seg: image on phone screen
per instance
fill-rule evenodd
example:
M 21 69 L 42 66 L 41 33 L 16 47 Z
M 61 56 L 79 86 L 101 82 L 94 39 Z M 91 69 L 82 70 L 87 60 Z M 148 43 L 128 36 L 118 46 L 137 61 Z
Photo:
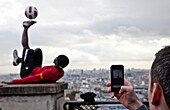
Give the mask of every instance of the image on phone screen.
M 124 83 L 124 70 L 123 65 L 112 65 L 111 68 L 111 91 L 116 92 L 117 92 L 121 89 L 120 88 Z

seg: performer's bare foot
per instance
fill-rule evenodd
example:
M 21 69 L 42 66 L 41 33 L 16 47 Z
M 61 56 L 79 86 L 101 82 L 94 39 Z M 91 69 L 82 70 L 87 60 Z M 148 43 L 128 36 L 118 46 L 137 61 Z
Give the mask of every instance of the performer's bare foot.
M 24 21 L 23 24 L 23 25 L 24 28 L 28 28 L 37 22 L 35 21 Z

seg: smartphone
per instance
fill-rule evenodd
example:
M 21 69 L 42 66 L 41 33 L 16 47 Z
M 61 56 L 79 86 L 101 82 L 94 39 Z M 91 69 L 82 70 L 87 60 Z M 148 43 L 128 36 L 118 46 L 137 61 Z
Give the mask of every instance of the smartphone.
M 111 91 L 114 92 L 119 92 L 121 86 L 124 85 L 124 66 L 122 65 L 112 65 L 110 69 L 111 77 Z

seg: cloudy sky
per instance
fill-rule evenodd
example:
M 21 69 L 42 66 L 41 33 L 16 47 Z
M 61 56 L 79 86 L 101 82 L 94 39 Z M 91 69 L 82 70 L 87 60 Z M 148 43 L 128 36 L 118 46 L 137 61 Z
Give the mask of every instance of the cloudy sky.
M 104 68 L 109 69 L 111 64 L 123 64 L 127 68 L 150 68 L 151 62 L 153 61 L 155 53 L 164 46 L 170 44 L 170 0 L 159 1 L 161 0 L 47 0 L 0 0 L 0 65 L 0 73 L 15 73 L 19 72 L 19 67 L 12 67 L 12 51 L 16 48 L 21 57 L 22 51 L 22 47 L 20 42 L 23 29 L 22 22 L 27 19 L 24 14 L 25 8 L 28 6 L 35 6 L 38 10 L 38 16 L 35 20 L 38 22 L 29 29 L 30 46 L 33 48 L 40 47 L 42 48 L 44 55 L 43 65 L 51 65 L 54 58 L 60 54 L 64 54 L 68 56 L 70 60 L 70 63 L 67 69 L 83 69 Z

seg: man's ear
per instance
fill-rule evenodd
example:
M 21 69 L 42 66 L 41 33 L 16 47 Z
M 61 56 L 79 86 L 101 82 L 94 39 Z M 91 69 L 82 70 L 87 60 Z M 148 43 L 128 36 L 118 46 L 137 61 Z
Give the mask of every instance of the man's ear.
M 151 96 L 151 103 L 154 105 L 159 105 L 161 98 L 162 90 L 161 86 L 157 83 L 155 83 L 154 82 L 152 91 Z

